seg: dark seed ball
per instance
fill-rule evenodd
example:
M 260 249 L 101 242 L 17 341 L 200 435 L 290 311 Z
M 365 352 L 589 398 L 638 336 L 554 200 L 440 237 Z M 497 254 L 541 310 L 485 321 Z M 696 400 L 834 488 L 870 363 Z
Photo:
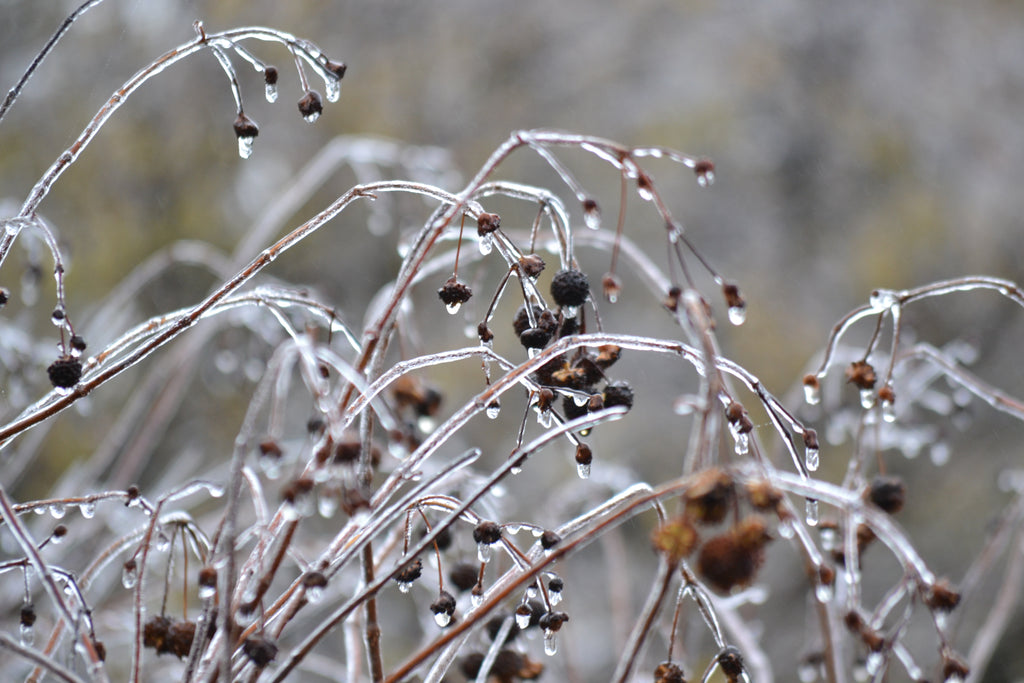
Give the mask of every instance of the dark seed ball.
M 869 497 L 871 502 L 884 511 L 890 514 L 895 514 L 901 510 L 905 502 L 906 490 L 905 484 L 899 477 L 891 476 L 877 476 L 872 480 L 869 491 Z
M 190 650 L 194 640 L 196 629 L 196 623 L 191 621 L 176 621 L 171 626 L 168 634 L 167 647 L 169 652 L 180 658 L 188 656 Z
M 411 583 L 420 577 L 422 573 L 422 562 L 420 559 L 416 559 L 404 567 L 395 576 L 395 580 L 400 583 Z
M 575 269 L 565 269 L 555 274 L 551 284 L 551 292 L 554 302 L 560 306 L 576 307 L 582 305 L 589 296 L 589 280 L 583 272 Z
M 609 407 L 621 405 L 631 409 L 634 401 L 634 393 L 631 387 L 628 383 L 621 381 L 617 381 L 606 386 L 603 394 L 605 407 Z
M 445 614 L 450 615 L 454 614 L 456 606 L 456 601 L 454 597 L 446 591 L 441 591 L 440 595 L 430 606 L 431 611 L 435 614 Z
M 588 414 L 588 407 L 586 403 L 581 406 L 577 405 L 574 399 L 568 396 L 563 396 L 561 403 L 562 411 L 566 420 L 571 420 L 584 415 Z
M 454 565 L 449 572 L 449 578 L 454 586 L 461 591 L 467 591 L 474 587 L 477 583 L 479 577 L 478 572 L 478 568 L 471 564 L 466 562 L 461 562 Z
M 447 305 L 461 305 L 470 299 L 472 295 L 472 291 L 470 287 L 453 277 L 444 283 L 438 291 L 439 298 Z
M 80 361 L 70 356 L 63 356 L 55 361 L 48 367 L 47 371 L 50 382 L 53 386 L 58 388 L 69 389 L 75 386 L 81 378 L 82 372 L 82 365 Z
M 500 612 L 493 617 L 487 622 L 485 627 L 489 637 L 493 641 L 497 636 L 505 622 L 511 615 L 507 612 Z M 517 624 L 513 623 L 505 640 L 502 644 L 507 644 L 511 642 L 518 636 L 521 631 Z
M 545 347 L 550 340 L 552 336 L 550 332 L 539 327 L 531 327 L 523 331 L 519 336 L 521 344 L 526 348 L 540 349 Z
M 513 328 L 518 337 L 527 329 L 531 327 L 525 304 L 520 306 L 515 315 L 513 321 Z M 538 305 L 532 305 L 535 320 L 539 320 L 544 310 Z
M 309 90 L 298 103 L 298 108 L 302 116 L 306 118 L 318 117 L 322 113 L 323 107 L 321 95 L 316 90 Z
M 498 524 L 492 521 L 482 521 L 474 529 L 473 534 L 473 538 L 476 543 L 481 543 L 490 545 L 499 541 L 502 535 L 502 529 Z
M 553 531 L 549 530 L 545 530 L 540 538 L 541 545 L 546 550 L 550 549 L 557 545 L 561 541 L 561 537 Z
M 277 645 L 266 637 L 253 635 L 247 638 L 243 645 L 243 652 L 257 667 L 262 669 L 275 659 L 278 651 Z

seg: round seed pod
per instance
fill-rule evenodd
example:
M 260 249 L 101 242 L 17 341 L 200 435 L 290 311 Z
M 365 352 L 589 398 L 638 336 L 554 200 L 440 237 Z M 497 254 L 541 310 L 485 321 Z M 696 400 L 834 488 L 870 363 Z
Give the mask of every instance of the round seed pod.
M 585 273 L 575 269 L 565 269 L 555 274 L 551 284 L 551 295 L 557 305 L 565 307 L 576 307 L 582 305 L 588 298 L 590 294 L 589 281 Z

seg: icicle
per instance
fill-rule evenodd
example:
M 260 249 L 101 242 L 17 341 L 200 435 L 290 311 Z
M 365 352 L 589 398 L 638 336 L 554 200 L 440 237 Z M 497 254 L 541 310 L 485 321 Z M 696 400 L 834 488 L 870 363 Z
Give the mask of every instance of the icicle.
M 25 647 L 32 647 L 34 643 L 35 635 L 34 637 L 35 632 L 33 624 L 21 623 L 19 630 L 19 636 L 20 644 Z
M 493 548 L 492 544 L 486 543 L 477 543 L 477 552 L 478 560 L 482 563 L 488 563 L 493 555 Z
M 451 616 L 446 612 L 434 612 L 434 620 L 437 625 L 442 628 L 447 627 L 451 620 Z
M 486 415 L 489 419 L 495 419 L 499 418 L 501 406 L 499 401 L 496 399 L 487 404 L 485 411 Z
M 456 315 L 459 311 L 461 307 L 461 302 L 455 302 L 454 303 L 446 304 L 446 308 L 447 312 L 451 315 Z
M 49 506 L 49 511 L 51 515 L 55 519 L 61 519 L 65 516 L 66 512 L 66 506 L 62 503 L 54 503 Z
M 138 581 L 138 571 L 136 562 L 133 560 L 129 560 L 123 565 L 121 579 L 122 586 L 126 589 L 133 589 L 136 585 Z
M 557 652 L 556 632 L 549 629 L 544 631 L 543 641 L 544 645 L 544 651 L 547 656 L 554 656 Z
M 883 400 L 881 403 L 881 408 L 883 420 L 888 423 L 892 423 L 896 421 L 896 415 L 894 402 L 890 400 Z
M 341 91 L 341 81 L 332 77 L 325 78 L 325 96 L 329 102 L 336 102 L 339 100 Z
M 819 448 L 811 447 L 807 447 L 805 450 L 805 465 L 807 470 L 813 472 L 819 469 L 820 463 L 820 452 Z
M 244 136 L 240 136 L 237 138 L 238 144 L 238 151 L 240 158 L 247 159 L 251 157 L 254 145 L 254 137 Z
M 745 322 L 747 313 L 745 306 L 730 306 L 728 309 L 728 316 L 730 323 L 736 326 L 740 326 Z
M 91 519 L 95 516 L 96 510 L 96 502 L 86 502 L 79 505 L 79 510 L 82 515 L 84 519 Z
M 524 630 L 529 626 L 531 620 L 532 612 L 529 606 L 525 605 L 520 605 L 517 609 L 515 615 L 515 622 L 519 629 Z
M 493 249 L 493 238 L 489 233 L 479 238 L 478 247 L 481 254 L 485 256 L 490 254 Z
M 577 473 L 580 479 L 588 479 L 591 474 L 591 463 L 582 464 L 584 463 L 577 463 Z
M 807 498 L 805 507 L 806 523 L 810 526 L 816 526 L 819 522 L 819 505 L 817 499 Z
M 266 83 L 265 88 L 265 94 L 266 100 L 270 103 L 274 103 L 278 98 L 278 89 L 276 83 Z

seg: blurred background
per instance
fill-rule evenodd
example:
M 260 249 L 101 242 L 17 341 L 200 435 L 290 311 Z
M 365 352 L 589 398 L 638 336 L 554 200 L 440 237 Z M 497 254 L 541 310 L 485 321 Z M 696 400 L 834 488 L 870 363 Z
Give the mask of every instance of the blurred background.
M 466 179 L 514 129 L 545 127 L 604 136 L 629 145 L 663 145 L 716 161 L 714 187 L 699 190 L 687 171 L 653 162 L 648 168 L 693 241 L 724 275 L 740 283 L 750 310 L 744 327 L 720 330 L 724 349 L 779 395 L 787 394 L 815 359 L 835 321 L 879 287 L 902 288 L 971 273 L 1021 280 L 1024 155 L 1024 4 L 1011 0 L 964 3 L 873 0 L 817 6 L 786 0 L 761 3 L 643 0 L 627 3 L 449 0 L 424 2 L 109 0 L 84 16 L 45 62 L 0 126 L 0 194 L 5 214 L 14 214 L 34 183 L 119 85 L 152 59 L 193 36 L 192 22 L 200 18 L 210 32 L 242 25 L 268 25 L 307 38 L 349 67 L 339 101 L 310 126 L 295 111 L 301 92 L 287 56 L 276 44 L 251 48 L 281 70 L 280 100 L 268 104 L 259 75 L 238 63 L 246 112 L 262 127 L 251 160 L 240 161 L 233 132 L 234 106 L 224 75 L 209 53 L 196 55 L 149 82 L 122 108 L 40 207 L 68 251 L 68 312 L 81 317 L 143 259 L 174 240 L 198 239 L 229 251 L 305 163 L 336 135 L 370 135 L 446 149 Z M 908 507 L 901 518 L 937 572 L 959 580 L 988 523 L 1010 499 L 994 485 L 1001 469 L 1020 465 L 1020 425 L 982 406 L 966 405 L 961 423 L 924 415 L 953 453 L 948 465 L 888 456 L 889 468 L 908 479 Z M 399 221 L 370 233 L 359 209 L 273 266 L 272 275 L 317 288 L 358 328 L 369 299 L 396 271 Z M 950 296 L 907 310 L 907 337 L 940 346 L 965 340 L 977 351 L 973 371 L 1013 395 L 1024 395 L 1022 312 L 992 292 Z M 0 86 L 6 92 L 76 2 L 0 1 Z M 609 426 L 605 451 L 629 453 L 626 464 L 649 478 L 675 471 L 686 430 L 648 430 L 641 446 L 619 425 Z M 214 282 L 184 273 L 141 291 L 133 304 L 141 316 L 188 304 Z M 658 365 L 639 361 L 616 374 L 650 390 L 637 398 L 657 405 L 693 388 L 674 385 Z M 566 157 L 586 186 L 605 197 L 605 222 L 614 221 L 619 180 L 614 171 L 577 154 Z M 628 234 L 664 264 L 664 235 L 653 213 L 632 200 Z M 71 442 L 80 450 L 102 439 L 107 427 L 97 420 L 73 433 L 56 433 L 44 467 L 60 472 Z M 49 330 L 50 277 L 43 275 L 37 305 L 17 299 L 4 313 L 26 329 Z M 1024 636 L 1021 608 L 985 681 L 1019 681 L 1024 665 L 1005 650 Z M 520 152 L 503 167 L 502 178 L 560 187 L 536 157 Z M 287 224 L 299 225 L 356 181 L 344 172 L 331 179 Z M 17 296 L 33 276 L 21 274 L 32 255 L 17 248 L 0 279 Z M 844 474 L 849 443 L 836 444 L 833 458 L 824 450 L 823 476 L 837 480 Z M 780 574 L 802 571 L 791 556 L 771 565 Z M 592 280 L 607 269 L 607 254 L 593 252 Z M 219 425 L 228 444 L 242 405 Z M 802 634 L 779 634 L 799 653 Z M 38 495 L 31 478 L 21 478 L 23 495 Z M 608 318 L 631 324 L 629 308 Z

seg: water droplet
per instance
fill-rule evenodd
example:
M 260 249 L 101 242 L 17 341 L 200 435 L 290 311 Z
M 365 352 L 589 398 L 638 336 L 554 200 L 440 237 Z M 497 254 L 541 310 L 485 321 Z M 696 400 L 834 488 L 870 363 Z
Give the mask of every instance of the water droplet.
M 600 211 L 596 203 L 585 206 L 584 208 L 584 222 L 586 227 L 592 230 L 598 230 L 601 226 L 601 218 Z
M 711 186 L 714 182 L 715 178 L 715 173 L 710 170 L 704 172 L 697 175 L 697 182 L 700 187 L 707 187 Z
M 588 464 L 577 463 L 577 473 L 580 479 L 588 479 L 591 474 L 591 466 L 588 462 Z
M 483 602 L 484 597 L 482 593 L 473 592 L 471 595 L 471 604 L 475 607 L 479 607 Z
M 951 454 L 951 450 L 949 444 L 945 442 L 936 442 L 931 447 L 929 451 L 929 456 L 932 463 L 936 466 L 940 466 L 944 465 L 950 460 Z
M 479 238 L 478 246 L 480 253 L 485 256 L 490 254 L 493 249 L 493 240 L 490 234 L 487 234 Z
M 872 389 L 861 389 L 860 394 L 860 400 L 862 408 L 866 410 L 873 408 L 876 400 L 876 392 Z
M 478 560 L 482 563 L 488 563 L 492 557 L 493 551 L 493 545 L 486 543 L 478 543 L 477 548 L 477 554 Z
M 730 306 L 728 309 L 728 316 L 730 323 L 736 326 L 742 325 L 745 322 L 747 313 L 745 306 Z
M 450 623 L 451 619 L 451 615 L 446 612 L 442 611 L 443 612 L 434 612 L 434 620 L 437 625 L 442 628 L 446 627 Z
M 801 683 L 814 683 L 818 678 L 818 666 L 815 664 L 805 662 L 798 666 L 797 674 Z
M 547 429 L 551 427 L 553 420 L 553 414 L 551 410 L 540 410 L 535 408 L 537 415 L 537 421 L 543 428 Z
M 892 423 L 896 421 L 896 415 L 894 402 L 890 400 L 883 400 L 881 403 L 881 408 L 883 420 L 888 423 Z
M 831 585 L 823 583 L 818 583 L 815 590 L 815 596 L 818 601 L 822 603 L 827 603 L 832 600 L 834 593 L 833 587 Z
M 804 384 L 804 396 L 805 402 L 809 405 L 816 405 L 820 403 L 821 397 L 820 386 Z
M 503 526 L 503 530 L 509 534 L 514 535 L 518 534 L 522 527 L 518 524 L 510 523 Z
M 41 506 L 33 508 L 33 512 L 37 515 L 42 515 L 46 513 L 47 511 L 47 507 L 45 506 Z
M 325 494 L 319 496 L 317 502 L 318 514 L 325 519 L 329 519 L 334 516 L 339 506 L 338 499 L 333 495 Z
M 884 662 L 884 657 L 881 652 L 873 651 L 869 653 L 865 662 L 865 667 L 868 674 L 873 677 L 880 671 Z
M 247 627 L 255 622 L 256 618 L 256 614 L 255 610 L 247 607 L 248 606 L 243 606 L 236 611 L 235 616 L 235 620 L 239 626 Z
M 588 394 L 581 392 L 577 392 L 572 394 L 572 399 L 574 403 L 577 407 L 582 407 L 588 404 L 590 400 L 590 396 Z
M 552 606 L 558 605 L 562 600 L 562 595 L 561 591 L 549 591 L 549 601 Z
M 216 594 L 216 586 L 212 585 L 200 585 L 198 589 L 198 597 L 202 600 L 209 600 L 213 598 Z
M 934 610 L 934 615 L 936 626 L 939 630 L 945 632 L 948 625 L 948 612 L 938 610 Z
M 810 526 L 816 526 L 819 522 L 819 504 L 817 499 L 807 498 L 806 500 L 805 509 L 806 523 Z
M 320 117 L 321 111 L 313 111 L 309 113 L 302 116 L 307 123 L 313 123 Z
M 266 100 L 270 103 L 274 103 L 278 98 L 278 89 L 276 83 L 267 83 L 265 86 L 265 94 Z
M 531 609 L 527 606 L 520 606 L 515 613 L 515 622 L 519 629 L 524 630 L 529 626 L 531 618 Z
M 556 632 L 549 630 L 545 630 L 543 638 L 544 651 L 547 656 L 554 656 L 557 652 L 557 647 Z
M 411 590 L 413 582 L 402 581 L 397 582 L 399 591 L 404 594 L 408 594 Z
M 836 548 L 837 536 L 836 529 L 831 526 L 820 529 L 820 537 L 823 551 L 830 552 Z
M 575 318 L 578 313 L 578 307 L 574 306 L 565 306 L 561 308 L 565 318 Z
M 450 315 L 454 315 L 458 313 L 461 307 L 461 303 L 456 302 L 454 303 L 450 303 L 446 305 L 446 310 Z
M 91 519 L 95 516 L 96 510 L 96 502 L 84 502 L 79 507 L 80 512 L 85 519 Z
M 739 456 L 743 456 L 749 453 L 749 433 L 741 433 L 737 432 L 735 435 L 735 453 Z
M 499 401 L 496 399 L 487 404 L 485 411 L 486 415 L 489 419 L 496 419 L 499 417 L 501 406 Z
M 526 597 L 529 599 L 535 599 L 538 595 L 538 587 L 534 584 L 530 584 L 526 589 Z
M 51 322 L 58 327 L 63 327 L 67 325 L 66 312 L 63 305 L 59 305 L 53 309 L 51 316 Z
M 805 450 L 805 465 L 807 470 L 813 472 L 819 469 L 820 461 L 820 451 L 818 448 L 808 447 Z
M 331 77 L 325 78 L 325 93 L 326 99 L 330 102 L 336 102 L 339 100 L 341 91 L 341 80 Z
M 280 477 L 282 468 L 281 469 L 280 457 L 272 455 L 264 455 L 259 458 L 259 465 L 265 476 L 271 480 L 275 480 Z
M 420 431 L 425 434 L 433 432 L 436 426 L 436 422 L 428 416 L 420 416 L 417 420 L 417 426 Z
M 891 290 L 881 289 L 873 291 L 869 299 L 869 304 L 876 312 L 883 312 L 891 309 L 897 302 L 897 298 L 896 293 Z
M 137 565 L 132 561 L 130 561 L 122 567 L 121 584 L 126 589 L 131 589 L 135 587 L 138 581 L 138 572 Z
M 21 645 L 25 647 L 32 647 L 34 643 L 35 632 L 33 625 L 20 624 L 19 635 Z
M 66 512 L 66 506 L 62 503 L 54 503 L 49 506 L 49 511 L 51 515 L 54 519 L 61 519 L 65 516 Z
M 171 540 L 162 530 L 157 536 L 154 545 L 156 551 L 161 553 L 168 552 L 171 547 Z
M 298 505 L 294 502 L 286 501 L 281 504 L 281 511 L 283 518 L 287 521 L 295 521 L 301 518 L 302 515 Z
M 788 521 L 780 521 L 777 527 L 777 532 L 780 538 L 787 540 L 791 539 L 795 536 L 795 531 L 792 526 Z
M 638 188 L 638 193 L 641 199 L 645 201 L 649 201 L 653 200 L 654 196 L 652 191 L 649 186 L 645 185 L 640 185 Z
M 311 586 L 306 588 L 305 595 L 306 599 L 312 604 L 318 604 L 323 600 L 324 594 L 324 588 L 320 586 Z
M 247 159 L 251 157 L 254 145 L 254 137 L 246 136 L 240 136 L 237 138 L 238 144 L 238 150 L 239 156 L 243 159 Z

